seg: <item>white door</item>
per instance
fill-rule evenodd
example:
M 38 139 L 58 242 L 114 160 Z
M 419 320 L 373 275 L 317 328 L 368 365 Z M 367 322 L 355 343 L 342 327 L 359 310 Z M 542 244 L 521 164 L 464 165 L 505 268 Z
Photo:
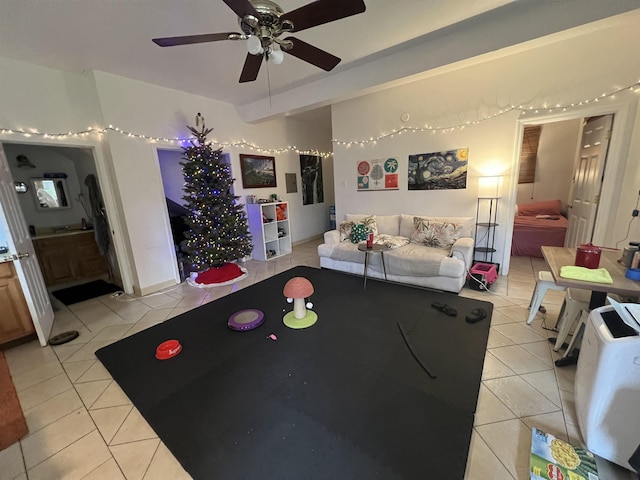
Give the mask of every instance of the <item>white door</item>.
M 605 115 L 588 121 L 584 126 L 578 160 L 573 175 L 570 201 L 568 205 L 568 213 L 569 225 L 565 242 L 565 246 L 574 247 L 580 244 L 591 242 L 598 207 L 603 175 L 613 119 L 613 115 Z
M 9 253 L 13 255 L 15 268 L 31 315 L 40 344 L 46 347 L 53 326 L 54 314 L 33 246 L 14 187 L 14 183 L 4 151 L 0 144 L 0 226 L 6 233 L 9 249 Z

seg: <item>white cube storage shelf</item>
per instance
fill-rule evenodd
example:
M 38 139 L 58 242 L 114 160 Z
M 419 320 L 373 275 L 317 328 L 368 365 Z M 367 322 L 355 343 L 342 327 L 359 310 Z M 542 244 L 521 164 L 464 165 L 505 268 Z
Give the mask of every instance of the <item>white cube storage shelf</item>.
M 288 202 L 270 202 L 268 203 L 247 204 L 247 211 L 250 231 L 252 238 L 253 249 L 252 256 L 253 259 L 263 261 L 271 260 L 292 252 L 291 239 L 291 233 L 289 221 L 289 215 Z

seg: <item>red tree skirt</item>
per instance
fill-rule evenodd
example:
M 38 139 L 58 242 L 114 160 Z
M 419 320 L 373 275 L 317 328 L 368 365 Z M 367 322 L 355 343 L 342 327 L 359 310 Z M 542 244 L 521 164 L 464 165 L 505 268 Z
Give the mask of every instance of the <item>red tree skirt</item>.
M 196 274 L 195 278 L 190 278 L 187 280 L 190 285 L 198 287 L 214 286 L 230 284 L 240 280 L 247 276 L 247 270 L 232 263 L 228 263 L 216 268 L 211 268 L 203 272 Z

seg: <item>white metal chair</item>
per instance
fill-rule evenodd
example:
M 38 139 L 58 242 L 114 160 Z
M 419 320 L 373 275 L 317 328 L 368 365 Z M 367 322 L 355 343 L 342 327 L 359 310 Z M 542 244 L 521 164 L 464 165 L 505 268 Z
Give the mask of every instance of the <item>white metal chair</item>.
M 547 271 L 540 271 L 538 274 L 538 279 L 536 282 L 536 286 L 529 305 L 530 312 L 527 320 L 527 324 L 531 324 L 539 309 L 545 295 L 548 290 L 557 290 L 564 291 L 567 287 L 559 286 L 555 283 L 551 272 Z
M 589 313 L 590 295 L 591 291 L 573 288 L 568 288 L 563 306 L 556 326 L 558 333 L 553 350 L 557 352 L 563 345 L 574 323 L 582 318 L 582 311 Z M 576 340 L 577 334 L 582 324 L 578 324 L 574 330 L 574 340 Z M 572 342 L 572 348 L 573 346 L 575 342 Z

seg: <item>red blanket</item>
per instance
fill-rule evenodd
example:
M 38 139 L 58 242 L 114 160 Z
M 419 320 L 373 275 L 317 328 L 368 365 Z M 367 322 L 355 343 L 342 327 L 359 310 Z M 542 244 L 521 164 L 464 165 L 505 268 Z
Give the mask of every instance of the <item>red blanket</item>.
M 542 257 L 541 246 L 564 246 L 566 232 L 568 225 L 568 221 L 565 217 L 561 216 L 554 220 L 550 219 L 540 219 L 533 216 L 527 216 L 519 215 L 514 217 L 514 225 L 513 238 L 511 252 L 511 256 L 523 256 Z

